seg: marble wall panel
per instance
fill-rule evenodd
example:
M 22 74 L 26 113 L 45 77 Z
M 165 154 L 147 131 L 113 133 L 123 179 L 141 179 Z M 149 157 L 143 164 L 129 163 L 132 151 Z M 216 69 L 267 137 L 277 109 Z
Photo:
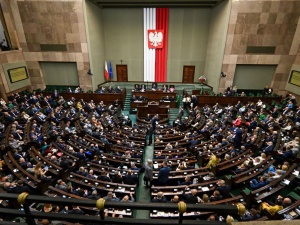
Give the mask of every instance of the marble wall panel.
M 30 62 L 47 61 L 57 62 L 61 61 L 70 62 L 75 62 L 80 64 L 78 71 L 79 80 L 84 82 L 84 87 L 92 87 L 91 79 L 86 79 L 86 74 L 89 68 L 89 63 L 88 51 L 84 20 L 82 0 L 70 0 L 66 1 L 54 0 L 49 0 L 45 1 L 41 0 L 16 0 L 16 3 L 12 4 L 14 11 L 19 13 L 19 18 L 16 22 L 17 31 L 24 34 L 24 40 L 20 40 L 20 43 L 23 50 L 25 60 Z M 41 52 L 40 44 L 66 44 L 67 48 L 67 52 Z M 36 69 L 40 70 L 39 65 L 38 68 L 30 68 L 34 79 L 32 79 L 32 84 L 37 87 L 45 86 L 42 72 L 37 72 Z M 88 66 L 84 66 L 86 63 Z
M 226 81 L 220 82 L 219 90 L 223 90 L 228 85 L 232 83 L 234 79 L 235 67 L 236 64 L 243 64 L 278 65 L 271 83 L 275 91 L 283 92 L 286 84 L 291 66 L 295 62 L 299 63 L 300 59 L 296 58 L 295 55 L 300 53 L 300 36 L 298 35 L 300 28 L 299 22 L 300 14 L 300 1 L 296 0 L 240 0 L 238 1 L 232 1 L 232 13 L 230 16 L 230 23 L 226 43 L 222 71 L 227 74 Z M 246 50 L 247 46 L 276 46 L 275 54 L 269 55 L 268 54 L 254 55 L 246 54 Z M 236 62 L 232 61 L 232 56 L 237 56 Z

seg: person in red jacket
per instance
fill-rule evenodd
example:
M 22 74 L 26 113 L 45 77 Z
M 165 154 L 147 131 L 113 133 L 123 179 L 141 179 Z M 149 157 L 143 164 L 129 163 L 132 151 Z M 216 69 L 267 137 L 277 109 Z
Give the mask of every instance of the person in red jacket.
M 237 127 L 240 127 L 242 123 L 242 121 L 241 116 L 238 116 L 238 118 L 232 122 L 233 125 Z

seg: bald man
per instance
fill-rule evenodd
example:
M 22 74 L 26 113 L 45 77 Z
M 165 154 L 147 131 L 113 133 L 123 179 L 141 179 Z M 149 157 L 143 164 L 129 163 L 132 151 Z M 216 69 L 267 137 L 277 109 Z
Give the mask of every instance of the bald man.
M 180 196 L 176 195 L 171 199 L 170 203 L 179 203 L 180 201 L 179 197 Z

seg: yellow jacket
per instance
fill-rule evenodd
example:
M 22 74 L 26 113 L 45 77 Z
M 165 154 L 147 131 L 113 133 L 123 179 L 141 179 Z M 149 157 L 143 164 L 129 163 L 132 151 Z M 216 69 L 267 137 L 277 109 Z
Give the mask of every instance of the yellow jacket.
M 220 159 L 215 156 L 217 155 L 212 155 L 207 165 L 207 166 L 210 170 L 212 167 L 215 167 L 219 164 L 220 160 Z

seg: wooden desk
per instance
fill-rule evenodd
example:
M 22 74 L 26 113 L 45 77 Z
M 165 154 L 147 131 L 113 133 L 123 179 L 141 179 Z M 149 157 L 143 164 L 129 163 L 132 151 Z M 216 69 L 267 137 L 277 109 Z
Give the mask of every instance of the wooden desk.
M 159 106 L 168 106 L 170 108 L 177 108 L 177 102 L 173 101 L 170 101 L 156 100 L 159 101 Z M 131 109 L 135 109 L 139 107 L 137 106 L 146 106 L 148 103 L 148 101 L 131 101 L 130 103 L 130 107 Z
M 289 215 L 286 217 L 290 217 L 285 219 L 296 219 L 296 218 L 298 219 L 300 215 L 300 200 L 299 200 L 297 201 L 291 205 L 285 208 L 278 212 L 277 211 L 276 217 L 279 217 L 280 219 L 284 219 L 285 215 Z M 293 210 L 295 213 L 295 215 L 294 216 L 290 214 Z
M 79 175 L 75 173 L 71 173 L 69 178 L 67 178 L 67 181 L 72 183 L 72 185 L 78 187 L 82 187 L 86 189 L 91 190 L 92 188 L 97 189 L 98 193 L 103 196 L 104 196 L 109 192 L 115 192 L 117 196 L 124 197 L 127 193 L 129 196 L 130 192 L 131 192 L 135 194 L 136 190 L 136 185 L 131 185 L 121 184 L 103 181 L 98 180 L 89 178 Z
M 145 119 L 149 113 L 151 119 L 154 115 L 158 114 L 158 123 L 165 123 L 169 122 L 169 107 L 165 106 L 159 106 L 159 103 L 157 102 L 149 102 L 147 106 L 138 106 L 137 119 L 137 121 L 144 123 L 150 123 L 150 121 L 146 121 Z
M 101 94 L 95 93 L 77 93 L 61 92 L 60 95 L 64 97 L 65 100 L 71 99 L 71 97 L 74 97 L 78 102 L 81 98 L 82 99 L 87 102 L 91 101 L 92 100 L 96 103 L 100 103 L 98 102 L 103 101 L 105 105 L 113 103 L 114 100 L 118 99 L 118 101 L 122 108 L 124 107 L 124 102 L 126 98 L 126 91 L 125 87 L 122 91 L 122 93 L 105 93 Z M 51 92 L 41 92 L 44 96 L 48 96 L 52 94 Z
M 280 102 L 281 101 L 281 97 L 239 97 L 231 96 L 227 97 L 219 96 L 204 96 L 200 95 L 202 96 L 197 96 L 199 106 L 203 106 L 207 104 L 210 105 L 215 105 L 215 103 L 219 103 L 221 105 L 229 105 L 227 104 L 235 105 L 239 100 L 242 104 L 246 104 L 250 101 L 251 102 L 257 102 L 259 99 L 266 103 L 271 104 L 273 100 L 274 101 Z
M 171 99 L 175 99 L 176 102 L 177 93 L 175 92 L 170 92 L 154 91 L 147 91 L 143 92 L 139 91 L 132 91 L 132 95 L 138 96 L 142 96 L 147 98 L 150 101 L 158 101 L 162 99 L 167 97 L 167 96 Z
M 286 173 L 268 184 L 256 190 L 250 192 L 254 196 L 254 200 L 257 202 L 262 201 L 266 198 L 282 189 L 283 188 L 286 186 L 281 184 L 281 183 L 286 177 L 288 180 L 292 180 L 295 176 L 292 174 L 293 170 L 297 168 L 297 166 L 296 164 L 292 164 Z M 288 178 L 289 176 L 291 178 Z

